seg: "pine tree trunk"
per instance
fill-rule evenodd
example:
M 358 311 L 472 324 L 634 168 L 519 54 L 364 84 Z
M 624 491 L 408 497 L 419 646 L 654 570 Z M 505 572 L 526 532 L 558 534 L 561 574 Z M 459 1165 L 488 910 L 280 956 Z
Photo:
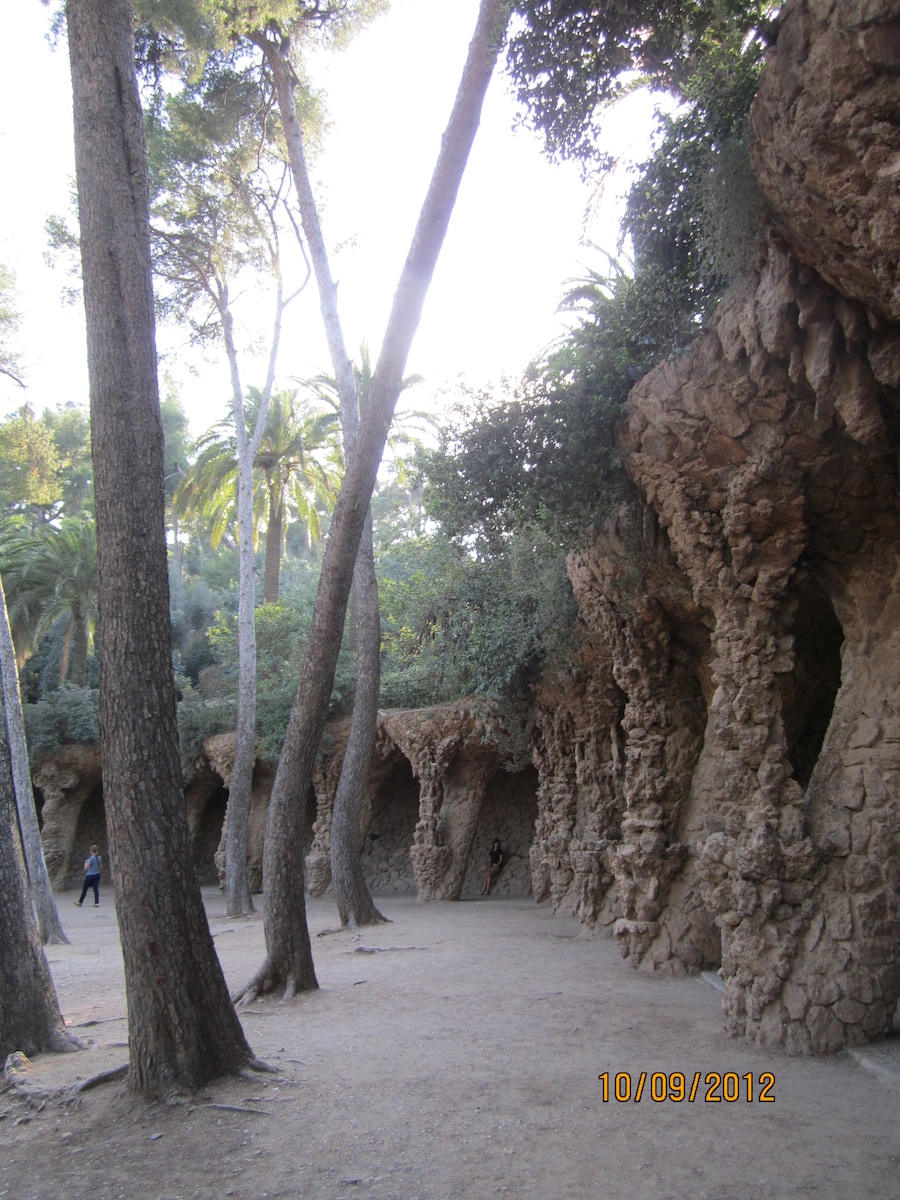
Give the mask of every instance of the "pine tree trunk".
M 270 800 L 264 858 L 266 961 L 242 993 L 244 1001 L 282 986 L 290 993 L 302 978 L 314 979 L 303 895 L 303 811 L 331 692 L 355 564 L 368 509 L 408 355 L 480 119 L 483 101 L 503 39 L 509 14 L 507 0 L 483 0 L 451 116 L 394 299 L 379 359 L 373 376 L 357 445 L 339 495 L 325 552 L 306 655 Z
M 361 848 L 363 803 L 377 727 L 380 687 L 381 630 L 370 511 L 365 524 L 353 578 L 357 626 L 356 681 L 350 733 L 334 801 L 330 838 L 332 879 L 341 925 L 353 928 L 387 921 L 374 904 L 363 874 Z
M 18 822 L 24 854 L 30 892 L 37 916 L 40 938 L 43 944 L 67 944 L 68 940 L 62 928 L 44 857 L 33 791 L 14 650 L 4 592 L 0 580 L 0 668 L 6 728 L 8 737 Z
M 229 998 L 205 915 L 193 865 L 180 771 L 171 652 L 166 551 L 163 437 L 159 404 L 149 243 L 147 176 L 142 117 L 133 71 L 133 14 L 128 0 L 69 0 L 67 11 L 74 105 L 76 162 L 88 347 L 96 514 L 100 573 L 101 746 L 108 841 L 123 951 L 129 1027 L 130 1088 L 148 1097 L 159 1097 L 241 1069 L 253 1058 Z
M 375 742 L 380 686 L 380 617 L 371 523 L 369 515 L 354 575 L 355 582 L 351 593 L 350 644 L 356 655 L 356 682 L 351 729 L 335 798 L 330 838 L 332 876 L 341 923 L 356 926 L 385 921 L 374 905 L 363 875 L 360 848 L 360 827 L 368 770 Z M 322 316 L 339 397 L 345 462 L 351 463 L 359 430 L 359 403 L 352 365 L 347 353 L 337 303 L 337 294 L 308 171 L 296 103 L 296 79 L 289 64 L 289 46 L 283 40 L 277 47 L 263 37 L 256 41 L 262 47 L 273 73 L 301 215 L 316 279 Z
M 252 796 L 252 777 L 256 754 L 256 695 L 257 661 L 255 633 L 256 578 L 253 545 L 253 453 L 247 435 L 232 316 L 226 296 L 220 311 L 224 338 L 231 374 L 233 410 L 237 447 L 238 469 L 237 517 L 239 566 L 238 659 L 238 694 L 235 756 L 229 781 L 229 794 L 225 820 L 225 886 L 227 915 L 232 916 L 245 915 L 254 910 L 250 895 L 248 863 L 249 819 Z
M 67 1034 L 46 960 L 40 944 L 38 928 L 30 900 L 23 856 L 16 823 L 14 791 L 5 723 L 0 720 L 0 978 L 3 992 L 0 998 L 0 1064 L 9 1054 L 20 1051 L 30 1056 L 44 1050 L 65 1051 L 76 1049 L 78 1044 Z

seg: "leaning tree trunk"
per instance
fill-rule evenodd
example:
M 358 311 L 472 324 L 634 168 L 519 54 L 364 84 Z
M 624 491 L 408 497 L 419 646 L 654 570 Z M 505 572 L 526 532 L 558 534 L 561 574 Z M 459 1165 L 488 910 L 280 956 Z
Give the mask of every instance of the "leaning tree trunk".
M 255 626 L 256 579 L 253 546 L 253 464 L 265 430 L 273 387 L 285 304 L 279 275 L 274 323 L 266 378 L 253 431 L 249 435 L 246 426 L 233 319 L 226 288 L 220 293 L 219 310 L 231 381 L 238 464 L 239 611 L 238 616 L 238 699 L 235 755 L 231 773 L 225 823 L 225 884 L 227 912 L 229 916 L 245 915 L 254 910 L 249 888 L 248 853 L 250 811 L 252 803 L 252 780 L 256 757 L 256 707 L 257 661 Z
M 69 943 L 61 924 L 45 862 L 30 772 L 27 746 L 13 642 L 10 629 L 4 591 L 0 580 L 0 674 L 2 678 L 3 708 L 8 739 L 18 821 L 31 896 L 37 916 L 40 937 L 43 944 Z
M 351 728 L 333 808 L 330 836 L 332 878 L 341 924 L 355 927 L 386 921 L 373 902 L 363 875 L 360 847 L 360 830 L 366 783 L 376 735 L 380 681 L 380 615 L 371 521 L 369 514 L 355 569 L 350 623 L 356 656 L 356 682 Z M 351 362 L 347 353 L 337 302 L 337 287 L 331 275 L 329 259 L 308 170 L 296 101 L 297 81 L 290 64 L 289 43 L 282 39 L 276 44 L 260 34 L 254 41 L 262 48 L 273 75 L 303 227 L 315 273 L 323 321 L 338 393 L 346 464 L 352 460 L 359 429 L 359 398 Z
M 20 1051 L 29 1056 L 44 1050 L 67 1051 L 78 1048 L 78 1043 L 67 1034 L 46 960 L 41 947 L 38 928 L 30 900 L 24 860 L 17 830 L 13 782 L 5 722 L 0 721 L 0 979 L 3 985 L 0 1000 L 0 1064 L 9 1054 Z
M 387 921 L 374 904 L 363 874 L 361 849 L 363 805 L 377 726 L 380 686 L 381 629 L 370 510 L 367 516 L 353 577 L 353 592 L 355 596 L 357 646 L 356 657 L 356 681 L 350 733 L 334 800 L 330 837 L 332 879 L 341 925 L 353 928 Z
M 254 910 L 249 890 L 249 876 L 247 859 L 253 771 L 256 757 L 256 694 L 257 660 L 255 632 L 255 561 L 253 547 L 253 453 L 247 433 L 232 316 L 226 295 L 220 310 L 224 340 L 230 369 L 238 469 L 237 512 L 239 566 L 238 651 L 238 695 L 235 754 L 230 777 L 225 823 L 225 877 L 226 909 L 229 916 L 245 915 Z M 264 425 L 266 412 L 260 417 Z
M 253 1059 L 229 997 L 205 915 L 194 869 L 181 779 L 171 649 L 166 551 L 163 436 L 159 404 L 149 240 L 147 171 L 142 118 L 133 69 L 133 14 L 128 0 L 69 0 L 67 11 L 74 106 L 76 165 L 87 332 L 99 569 L 101 701 L 100 718 L 107 833 L 123 951 L 129 1027 L 130 1088 L 146 1096 L 160 1097 L 240 1069 Z
M 348 467 L 333 517 L 319 584 L 305 659 L 270 800 L 264 856 L 266 961 L 241 994 L 245 1003 L 263 991 L 284 988 L 288 994 L 305 984 L 315 986 L 303 892 L 303 814 L 332 687 L 353 573 L 363 528 L 408 355 L 480 119 L 482 104 L 503 39 L 508 16 L 508 0 L 482 0 L 476 27 L 451 116 L 394 299 L 379 359 L 372 380 L 355 453 Z

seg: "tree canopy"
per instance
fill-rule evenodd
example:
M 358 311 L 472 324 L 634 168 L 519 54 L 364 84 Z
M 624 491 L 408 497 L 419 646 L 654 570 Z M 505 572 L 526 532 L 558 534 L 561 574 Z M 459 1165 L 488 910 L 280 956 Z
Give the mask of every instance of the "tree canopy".
M 593 164 L 603 159 L 603 148 L 598 139 L 600 110 L 640 82 L 680 95 L 686 94 L 699 63 L 723 43 L 741 45 L 766 19 L 775 6 L 761 0 L 653 0 L 649 3 L 627 0 L 602 5 L 579 0 L 514 0 L 513 9 L 521 18 L 510 39 L 507 60 L 518 96 L 526 111 L 528 122 L 543 133 L 549 154 L 559 158 L 574 157 Z

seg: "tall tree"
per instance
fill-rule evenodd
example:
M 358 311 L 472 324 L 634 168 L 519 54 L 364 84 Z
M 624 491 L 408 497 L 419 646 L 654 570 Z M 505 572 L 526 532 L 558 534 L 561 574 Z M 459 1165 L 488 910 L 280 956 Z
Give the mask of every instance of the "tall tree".
M 199 83 L 167 101 L 162 119 L 150 121 L 154 169 L 154 257 L 157 274 L 168 284 L 164 305 L 189 319 L 198 340 L 220 335 L 229 368 L 236 466 L 239 573 L 238 705 L 235 755 L 230 779 L 226 823 L 225 880 L 227 913 L 237 916 L 251 911 L 247 857 L 253 769 L 256 757 L 255 567 L 253 549 L 253 465 L 266 428 L 285 309 L 301 288 L 286 297 L 283 283 L 280 214 L 284 207 L 285 168 L 272 159 L 268 103 L 252 73 L 238 74 L 212 57 Z M 266 381 L 257 396 L 253 423 L 248 426 L 231 295 L 234 282 L 244 268 L 263 268 L 275 292 Z
M 254 523 L 265 523 L 264 603 L 278 603 L 280 591 L 280 568 L 284 547 L 285 523 L 290 513 L 305 526 L 311 542 L 318 542 L 321 532 L 321 506 L 332 507 L 340 481 L 333 438 L 336 417 L 333 412 L 318 410 L 294 388 L 273 392 L 264 431 L 254 462 L 256 477 Z M 217 424 L 196 442 L 197 454 L 181 482 L 176 498 L 177 511 L 187 514 L 202 514 L 210 520 L 211 544 L 216 547 L 233 519 L 236 500 L 237 455 L 232 421 L 230 417 Z M 255 428 L 261 395 L 258 388 L 248 388 L 248 418 Z
M 124 957 L 129 1032 L 131 1089 L 147 1096 L 162 1096 L 176 1089 L 194 1088 L 219 1075 L 238 1071 L 253 1058 L 229 998 L 207 923 L 193 866 L 180 770 L 171 651 L 164 516 L 163 443 L 158 390 L 148 222 L 148 187 L 142 115 L 134 75 L 133 14 L 129 0 L 68 0 L 67 13 L 74 107 L 76 163 L 87 332 L 100 578 L 101 745 L 108 839 Z
M 0 374 L 20 387 L 24 387 L 19 364 L 19 356 L 12 343 L 20 320 L 20 316 L 15 301 L 15 278 L 13 272 L 3 264 L 0 264 Z
M 17 814 L 31 896 L 37 917 L 40 937 L 43 944 L 69 943 L 60 921 L 44 857 L 30 771 L 16 660 L 3 587 L 0 581 L 0 674 L 2 678 L 2 696 Z
M 370 510 L 364 527 L 351 591 L 350 614 L 356 660 L 355 686 L 351 726 L 333 804 L 330 837 L 331 879 L 342 926 L 355 927 L 380 923 L 387 920 L 374 904 L 362 870 L 363 806 L 376 733 L 381 686 L 381 628 L 379 594 L 375 566 L 372 514 Z M 336 298 L 308 176 L 303 182 L 305 225 L 313 222 L 313 233 L 308 235 L 320 290 L 320 298 L 327 325 L 331 327 L 332 356 L 336 366 L 344 349 Z M 320 380 L 320 387 L 335 392 L 342 418 L 346 459 L 351 459 L 359 432 L 360 409 L 366 405 L 373 372 L 367 345 L 361 347 L 359 364 L 351 366 L 354 393 L 352 399 L 343 394 L 338 379 Z M 419 381 L 416 376 L 401 381 L 399 391 Z M 295 156 L 302 162 L 302 145 Z
M 62 616 L 66 620 L 59 674 L 60 684 L 69 680 L 76 686 L 85 686 L 90 637 L 97 611 L 98 573 L 96 536 L 93 519 L 75 518 L 64 522 L 60 527 L 42 526 L 34 533 L 11 541 L 6 550 L 6 573 L 12 604 L 12 612 L 18 624 L 28 627 L 32 645 Z
M 360 851 L 363 799 L 376 732 L 380 684 L 381 635 L 371 513 L 366 511 L 352 587 L 355 602 L 352 617 L 355 628 L 356 678 L 351 726 L 334 803 L 331 828 L 332 880 L 342 925 L 358 926 L 382 922 L 384 918 L 374 905 L 363 876 Z M 307 163 L 302 128 L 298 115 L 298 78 L 292 63 L 292 35 L 283 23 L 272 23 L 267 27 L 251 31 L 248 39 L 262 51 L 274 82 L 302 223 L 312 260 L 340 410 L 346 462 L 352 462 L 359 433 L 359 393 L 344 338 L 337 300 L 337 286 L 333 278 Z M 311 13 L 302 6 L 293 27 L 300 34 Z
M 316 986 L 309 942 L 303 887 L 302 814 L 332 685 L 355 563 L 376 477 L 408 355 L 480 119 L 483 101 L 505 33 L 508 16 L 507 0 L 482 0 L 462 77 L 431 180 L 396 291 L 355 448 L 334 514 L 321 574 L 306 657 L 270 799 L 264 856 L 266 960 L 242 993 L 244 1001 L 276 988 L 290 995 L 299 989 Z M 272 31 L 274 53 L 278 53 L 277 31 Z
M 30 514 L 52 504 L 59 496 L 59 482 L 58 478 L 59 458 L 50 432 L 45 423 L 35 418 L 29 406 L 25 404 L 20 412 L 0 423 L 0 508 L 5 513 L 21 512 Z
M 0 1062 L 17 1050 L 29 1055 L 45 1050 L 62 1052 L 78 1049 L 78 1043 L 67 1033 L 45 956 L 41 948 L 38 929 L 28 891 L 25 866 L 16 823 L 16 812 L 5 721 L 0 721 L 0 982 Z

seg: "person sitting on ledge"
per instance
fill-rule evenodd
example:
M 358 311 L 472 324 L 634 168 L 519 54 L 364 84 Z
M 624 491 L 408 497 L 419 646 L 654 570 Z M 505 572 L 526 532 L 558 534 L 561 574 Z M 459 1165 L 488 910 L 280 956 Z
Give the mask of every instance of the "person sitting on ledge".
M 498 877 L 504 863 L 504 854 L 501 843 L 499 839 L 494 839 L 489 853 L 489 857 L 484 882 L 481 893 L 483 895 L 489 894 L 492 881 Z

